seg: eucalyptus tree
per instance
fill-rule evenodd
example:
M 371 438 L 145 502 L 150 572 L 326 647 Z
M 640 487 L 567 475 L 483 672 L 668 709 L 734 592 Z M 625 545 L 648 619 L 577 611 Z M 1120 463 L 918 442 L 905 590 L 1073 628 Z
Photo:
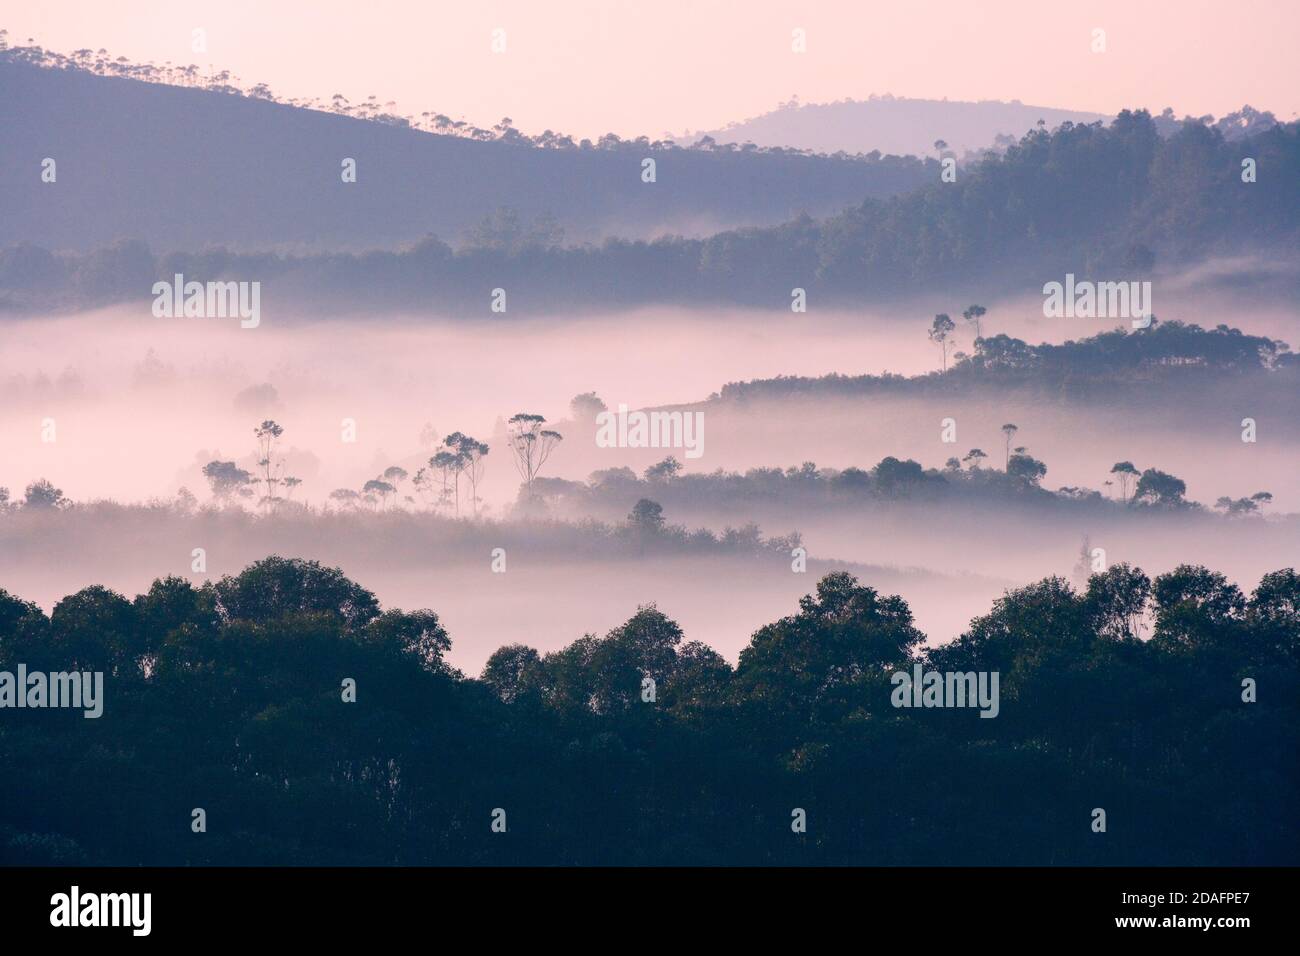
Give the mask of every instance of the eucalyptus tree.
M 1129 488 L 1133 479 L 1140 474 L 1131 461 L 1122 461 L 1114 464 L 1109 472 L 1117 477 L 1120 484 L 1122 502 L 1127 502 Z
M 928 333 L 930 340 L 940 346 L 943 360 L 942 367 L 945 372 L 951 335 L 955 328 L 955 324 L 947 314 L 936 314 Z
M 1018 426 L 1011 423 L 1002 425 L 1001 430 L 1005 434 L 1006 456 L 1005 466 L 1009 469 L 1011 454 L 1011 442 L 1013 437 L 1018 430 Z
M 518 471 L 524 483 L 528 500 L 533 500 L 533 484 L 540 470 L 563 437 L 560 433 L 543 428 L 547 419 L 540 415 L 520 412 L 508 420 L 508 442 Z
M 278 442 L 284 431 L 283 427 L 268 418 L 254 429 L 258 452 L 258 466 L 262 471 L 260 481 L 266 488 L 260 503 L 269 508 L 273 507 L 279 500 L 277 489 L 281 482 L 281 475 L 284 465 L 284 458 L 276 456 Z

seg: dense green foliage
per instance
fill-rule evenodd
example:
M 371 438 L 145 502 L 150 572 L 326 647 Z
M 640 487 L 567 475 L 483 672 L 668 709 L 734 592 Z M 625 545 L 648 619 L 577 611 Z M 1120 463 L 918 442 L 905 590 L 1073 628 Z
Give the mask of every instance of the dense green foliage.
M 1182 567 L 1153 581 L 1124 564 L 1092 577 L 1084 594 L 1053 578 L 1008 594 L 952 644 L 927 651 L 903 599 L 883 596 L 843 572 L 825 576 L 793 615 L 757 630 L 735 669 L 650 606 L 602 638 L 590 635 L 546 656 L 520 644 L 499 649 L 476 681 L 444 663 L 450 640 L 433 612 L 382 611 L 370 592 L 316 562 L 270 558 L 198 589 L 177 577 L 160 580 L 133 601 L 98 586 L 67 597 L 49 614 L 0 590 L 0 668 L 98 669 L 108 674 L 104 715 L 88 721 L 78 711 L 0 710 L 0 859 L 12 863 L 951 863 L 1297 864 L 1300 852 L 1294 808 L 1300 795 L 1300 578 L 1291 569 L 1268 575 L 1250 597 L 1204 568 Z M 1001 714 L 986 720 L 970 709 L 894 709 L 889 673 L 918 661 L 943 670 L 997 670 L 1001 676 Z M 1108 813 L 1107 833 L 1092 833 L 1090 813 L 1100 806 Z M 194 807 L 207 810 L 207 833 L 190 832 Z M 791 832 L 792 808 L 807 811 L 807 833 Z M 494 807 L 507 811 L 506 833 L 489 828 Z M 1242 702 L 1245 677 L 1258 683 L 1258 703 Z M 341 700 L 343 679 L 356 680 L 356 703 Z M 643 700 L 645 677 L 656 680 L 656 700 Z

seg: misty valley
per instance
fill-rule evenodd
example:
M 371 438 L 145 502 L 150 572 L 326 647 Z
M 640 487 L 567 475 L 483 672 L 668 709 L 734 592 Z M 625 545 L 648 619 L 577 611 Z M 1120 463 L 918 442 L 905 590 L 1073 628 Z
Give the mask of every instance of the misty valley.
M 1297 367 L 1277 340 L 1156 320 L 1153 329 L 1103 332 L 1058 346 L 996 334 L 1003 306 L 984 315 L 985 337 L 947 370 L 849 377 L 815 343 L 821 335 L 897 368 L 925 368 L 934 358 L 923 335 L 907 343 L 887 314 L 850 334 L 841 316 L 788 320 L 757 312 L 744 327 L 760 335 L 748 346 L 734 316 L 645 315 L 493 326 L 416 325 L 406 317 L 315 324 L 308 351 L 296 329 L 263 325 L 255 352 L 201 328 L 118 310 L 83 318 L 26 319 L 12 324 L 3 424 L 9 443 L 1 562 L 8 588 L 48 606 L 92 580 L 129 593 L 172 573 L 199 583 L 273 553 L 322 560 L 371 581 L 385 601 L 437 608 L 447 622 L 471 624 L 451 659 L 476 670 L 499 645 L 524 639 L 550 650 L 583 633 L 614 626 L 631 608 L 655 601 L 733 661 L 752 629 L 806 592 L 818 573 L 841 568 L 909 597 L 930 644 L 952 641 L 1005 590 L 1056 574 L 1082 587 L 1090 574 L 1120 561 L 1163 572 L 1189 562 L 1212 566 L 1244 584 L 1287 564 L 1300 541 L 1292 467 L 1297 449 Z M 679 321 L 689 323 L 704 348 L 700 366 L 627 346 Z M 727 384 L 710 377 L 721 364 L 762 369 L 774 346 L 786 375 Z M 61 340 L 77 342 L 33 376 L 24 357 L 46 354 L 53 329 Z M 544 598 L 549 612 L 531 620 L 524 608 Z M 508 556 L 504 575 L 489 567 L 496 548 Z M 602 344 L 599 330 L 615 320 L 623 331 Z M 1069 362 L 1071 389 L 1057 387 L 1060 363 Z M 608 405 L 600 392 L 648 403 Z M 747 598 L 717 606 L 722 588 Z M 794 570 L 799 547 L 812 570 Z M 106 362 L 110 342 L 126 354 Z
M 525 129 L 509 117 L 481 127 L 449 107 L 419 113 L 349 90 L 281 95 L 219 67 L 143 62 L 88 46 L 57 52 L 0 31 L 0 864 L 27 866 L 1293 866 L 1300 861 L 1300 574 L 1300 122 L 1239 102 L 1218 118 L 1131 100 L 1104 111 L 887 95 L 799 102 L 694 135 Z M 546 17 L 481 56 L 545 55 L 556 70 L 582 58 L 544 48 Z M 627 25 L 617 4 L 600 16 L 601 43 L 630 43 Z M 741 101 L 754 75 L 739 68 L 725 83 L 697 82 Z M 438 96 L 490 96 L 470 72 Z M 345 57 L 293 82 L 346 76 Z

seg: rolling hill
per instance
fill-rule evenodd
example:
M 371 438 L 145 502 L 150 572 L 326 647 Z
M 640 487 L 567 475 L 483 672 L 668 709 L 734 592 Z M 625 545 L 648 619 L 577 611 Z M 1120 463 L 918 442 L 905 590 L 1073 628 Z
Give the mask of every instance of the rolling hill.
M 525 219 L 553 215 L 570 241 L 591 241 L 611 234 L 637 239 L 665 233 L 700 235 L 735 226 L 775 224 L 803 212 L 824 216 L 864 200 L 908 191 L 938 175 L 917 160 L 851 161 L 793 154 L 649 148 L 633 143 L 607 148 L 551 148 L 438 134 L 223 92 L 100 75 L 76 68 L 47 68 L 18 60 L 11 51 L 0 56 L 0 246 L 25 241 L 51 248 L 86 250 L 123 237 L 144 238 L 156 248 L 193 248 L 212 244 L 321 251 L 389 246 L 433 234 L 452 241 L 499 207 L 510 207 Z M 349 157 L 357 160 L 357 182 L 342 183 L 341 162 Z M 46 157 L 56 160 L 56 183 L 42 182 L 40 165 Z M 657 182 L 642 183 L 642 160 L 656 158 Z
M 753 143 L 758 146 L 808 149 L 821 153 L 868 153 L 875 149 L 884 154 L 932 155 L 935 141 L 941 139 L 959 154 L 994 146 L 999 136 L 1019 139 L 1042 119 L 1050 129 L 1064 122 L 1087 123 L 1110 119 L 1104 115 L 997 101 L 967 102 L 899 98 L 884 96 L 861 101 L 851 100 L 822 104 L 783 103 L 773 111 L 723 128 L 684 136 L 678 141 L 689 144 L 707 135 L 719 143 Z

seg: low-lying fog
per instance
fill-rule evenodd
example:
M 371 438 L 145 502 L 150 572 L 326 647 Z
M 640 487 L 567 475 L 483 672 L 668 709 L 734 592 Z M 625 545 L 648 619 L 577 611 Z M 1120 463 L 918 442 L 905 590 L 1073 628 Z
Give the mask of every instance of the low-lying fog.
M 525 410 L 562 423 L 573 395 L 593 390 L 612 408 L 623 402 L 632 408 L 703 400 L 729 382 L 788 375 L 919 373 L 938 367 L 940 355 L 925 333 L 933 312 L 942 307 L 960 320 L 961 304 L 924 303 L 881 314 L 682 313 L 653 310 L 569 320 L 446 320 L 382 318 L 288 323 L 266 314 L 257 329 L 240 329 L 236 319 L 154 319 L 145 306 L 61 318 L 7 321 L 0 363 L 0 482 L 17 494 L 34 477 L 47 477 L 73 499 L 170 497 L 182 484 L 205 499 L 201 465 L 217 457 L 253 464 L 253 425 L 269 416 L 283 425 L 289 473 L 304 480 L 297 498 L 321 504 L 335 487 L 357 487 L 393 463 L 413 471 L 432 454 L 427 426 L 439 437 L 458 430 L 488 441 L 510 415 Z M 1045 486 L 1082 485 L 1098 488 L 1117 459 L 1171 471 L 1188 482 L 1188 497 L 1205 501 L 1269 490 L 1282 510 L 1300 506 L 1289 480 L 1293 450 L 1278 438 L 1298 427 L 1242 400 L 1211 418 L 1159 402 L 1119 410 L 980 401 L 954 407 L 952 402 L 859 401 L 847 407 L 769 404 L 748 417 L 716 412 L 706 418 L 704 457 L 684 461 L 689 471 L 796 465 L 809 459 L 828 467 L 869 466 L 889 453 L 935 467 L 978 446 L 996 463 L 1002 456 L 1000 425 L 1011 420 L 1022 428 L 1015 440 L 1049 465 Z M 1035 342 L 1083 337 L 1106 329 L 1105 321 L 1035 319 L 1031 300 L 1014 306 L 990 305 L 984 334 L 1006 331 Z M 568 437 L 542 474 L 582 480 L 593 469 L 629 464 L 639 469 L 662 455 L 596 448 L 592 429 Z M 1233 316 L 1204 305 L 1209 315 L 1181 309 L 1167 315 L 1211 326 L 1221 321 L 1286 339 L 1297 320 L 1280 310 Z M 500 445 L 489 455 L 483 498 L 498 508 L 514 499 L 518 477 Z M 1246 415 L 1260 420 L 1260 441 L 1243 449 L 1238 424 Z M 957 444 L 939 443 L 939 421 L 947 416 L 957 420 Z M 343 442 L 343 419 L 356 420 L 356 442 Z M 970 331 L 958 328 L 958 348 L 969 348 Z
M 956 636 L 974 615 L 986 613 L 990 604 L 1011 582 L 978 575 L 939 576 L 926 572 L 808 560 L 806 573 L 793 573 L 791 558 L 781 555 L 602 556 L 557 554 L 555 549 L 487 531 L 471 540 L 429 542 L 425 553 L 412 555 L 406 546 L 388 546 L 400 533 L 384 532 L 383 521 L 339 535 L 286 522 L 255 523 L 244 529 L 202 519 L 140 518 L 139 512 L 105 517 L 90 513 L 53 516 L 63 526 L 43 533 L 20 529 L 21 540 L 9 539 L 10 554 L 0 553 L 0 587 L 50 610 L 59 599 L 91 584 L 103 584 L 131 597 L 146 590 L 155 577 L 177 575 L 196 583 L 236 572 L 269 553 L 315 558 L 344 572 L 377 595 L 384 607 L 435 609 L 453 641 L 450 662 L 476 676 L 492 652 L 506 644 L 521 643 L 546 651 L 559 649 L 588 633 L 602 634 L 628 620 L 640 605 L 654 603 L 682 626 L 686 640 L 701 640 L 734 662 L 757 628 L 798 611 L 798 599 L 813 590 L 821 575 L 844 568 L 884 594 L 901 594 L 910 602 L 918 626 L 937 644 Z M 206 574 L 191 571 L 192 548 L 206 549 Z M 505 546 L 505 573 L 494 573 L 492 549 L 498 543 Z M 7 537 L 0 522 L 0 544 Z
M 446 434 L 459 430 L 491 443 L 481 492 L 488 515 L 505 515 L 520 483 L 503 439 L 504 420 L 519 410 L 542 414 L 567 437 L 541 475 L 583 481 L 592 470 L 628 465 L 639 471 L 670 452 L 596 448 L 592 426 L 570 422 L 569 400 L 592 390 L 613 408 L 703 401 L 728 382 L 787 375 L 922 373 L 938 367 L 940 355 L 925 333 L 935 311 L 949 312 L 958 322 L 957 347 L 970 350 L 971 331 L 960 327 L 964 303 L 935 301 L 873 314 L 811 311 L 803 314 L 647 310 L 583 318 L 438 320 L 397 317 L 314 322 L 264 311 L 260 328 L 241 329 L 236 319 L 154 319 L 146 304 L 69 317 L 6 320 L 0 362 L 0 482 L 18 500 L 29 481 L 45 476 L 75 501 L 171 499 L 183 485 L 205 503 L 211 495 L 199 469 L 214 458 L 255 469 L 253 427 L 266 417 L 282 424 L 286 472 L 303 480 L 294 498 L 322 506 L 333 489 L 359 487 L 393 464 L 415 473 Z M 1082 485 L 1100 490 L 1115 460 L 1171 472 L 1187 481 L 1187 497 L 1206 503 L 1270 491 L 1273 514 L 1300 509 L 1294 473 L 1300 430 L 1251 391 L 1106 406 L 1009 398 L 773 401 L 709 409 L 701 459 L 674 452 L 689 472 L 814 463 L 824 467 L 869 466 L 888 454 L 934 467 L 979 446 L 999 468 L 1005 455 L 1001 423 L 1017 423 L 1016 441 L 1049 466 L 1043 486 Z M 1252 588 L 1262 571 L 1294 562 L 1295 522 L 1088 523 L 1007 509 L 980 512 L 914 508 L 888 513 L 834 513 L 779 504 L 667 511 L 668 521 L 718 529 L 755 520 L 769 536 L 801 530 L 813 559 L 931 570 L 867 581 L 910 598 L 920 626 L 935 640 L 947 640 L 1007 586 L 1070 570 L 1086 533 L 1113 561 L 1132 560 L 1157 573 L 1185 560 L 1210 564 Z M 307 555 L 338 563 L 392 606 L 430 606 L 442 613 L 457 642 L 457 662 L 473 670 L 497 645 L 515 640 L 550 648 L 621 623 L 642 603 L 656 600 L 696 638 L 734 657 L 756 626 L 791 612 L 825 565 L 796 576 L 786 568 L 754 570 L 741 559 L 676 559 L 659 563 L 551 563 L 503 576 L 481 575 L 478 560 L 447 564 L 433 577 L 422 567 L 375 564 L 338 541 L 319 540 Z M 177 558 L 126 532 L 113 541 L 85 541 L 80 560 L 0 553 L 0 586 L 45 604 L 94 581 L 135 594 L 154 576 L 178 572 Z M 1221 302 L 1190 292 L 1183 303 L 1169 295 L 1156 314 L 1212 327 L 1220 322 L 1288 341 L 1300 340 L 1294 315 L 1283 309 L 1231 312 Z M 1043 319 L 1038 298 L 986 304 L 985 335 L 1005 332 L 1035 342 L 1087 337 L 1115 323 Z M 230 572 L 261 555 L 251 542 L 212 561 L 211 574 Z M 1242 417 L 1260 421 L 1257 444 L 1239 441 Z M 940 419 L 956 419 L 957 443 L 940 442 Z M 343 441 L 344 419 L 355 420 L 355 442 Z

